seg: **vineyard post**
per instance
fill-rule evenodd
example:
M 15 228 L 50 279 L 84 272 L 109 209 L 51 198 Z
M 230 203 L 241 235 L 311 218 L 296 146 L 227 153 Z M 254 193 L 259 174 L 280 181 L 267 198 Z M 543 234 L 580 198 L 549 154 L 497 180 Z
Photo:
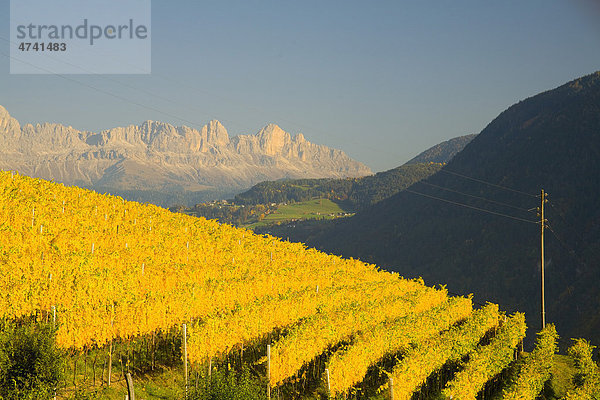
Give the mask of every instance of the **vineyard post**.
M 152 354 L 151 367 L 152 371 L 154 371 L 155 365 L 155 347 L 156 349 L 155 342 L 155 331 L 153 331 L 152 334 Z M 142 272 L 143 270 L 143 265 L 142 267 Z
M 328 398 L 331 398 L 330 378 L 330 373 L 328 367 L 326 370 L 325 368 L 326 374 L 327 384 Z
M 269 343 L 267 346 L 267 398 L 270 400 L 271 398 L 270 388 L 271 372 L 271 346 Z
M 108 377 L 107 384 L 109 388 L 111 385 L 112 364 L 112 353 L 113 343 L 112 338 L 109 345 L 108 364 Z
M 106 361 L 106 357 L 104 357 L 102 371 L 101 382 L 101 386 L 103 386 L 105 382 L 105 375 Z
M 389 380 L 389 384 L 390 396 L 390 400 L 394 400 L 394 388 L 393 379 L 390 375 Z
M 52 308 L 53 322 L 53 329 L 57 328 L 56 327 L 56 308 L 53 304 Z
M 134 388 L 131 373 L 129 372 L 127 372 L 125 376 L 126 380 L 128 395 L 128 399 L 133 400 L 135 400 Z
M 77 363 L 79 355 L 80 354 L 76 354 L 74 358 L 73 378 L 73 384 L 76 388 L 77 386 L 76 382 L 77 368 Z
M 187 400 L 188 384 L 188 373 L 187 352 L 187 325 L 183 323 L 183 347 L 184 369 L 185 391 L 185 397 Z

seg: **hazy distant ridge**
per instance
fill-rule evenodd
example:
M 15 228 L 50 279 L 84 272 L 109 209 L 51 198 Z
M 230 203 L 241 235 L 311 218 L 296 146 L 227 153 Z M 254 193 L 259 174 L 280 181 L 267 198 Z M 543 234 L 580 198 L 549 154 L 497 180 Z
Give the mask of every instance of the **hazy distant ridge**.
M 478 135 L 472 134 L 453 138 L 438 144 L 424 151 L 406 163 L 407 164 L 427 163 L 430 162 L 443 164 L 448 162 Z

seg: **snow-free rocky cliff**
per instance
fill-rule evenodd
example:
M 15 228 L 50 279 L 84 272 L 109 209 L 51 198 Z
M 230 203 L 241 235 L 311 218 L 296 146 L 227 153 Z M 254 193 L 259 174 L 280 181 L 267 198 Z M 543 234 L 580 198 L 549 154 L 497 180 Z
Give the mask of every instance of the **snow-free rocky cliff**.
M 141 124 L 115 128 L 97 133 L 82 131 L 59 124 L 49 123 L 22 126 L 0 105 L 0 169 L 18 171 L 22 174 L 90 188 L 100 188 L 117 192 L 138 190 L 164 192 L 208 192 L 231 193 L 245 189 L 261 181 L 285 178 L 356 177 L 371 174 L 370 169 L 363 164 L 351 159 L 342 151 L 311 143 L 301 133 L 293 136 L 273 124 L 269 124 L 254 135 L 229 136 L 224 126 L 219 121 L 211 121 L 199 130 L 183 126 L 177 127 L 166 123 L 147 121 Z

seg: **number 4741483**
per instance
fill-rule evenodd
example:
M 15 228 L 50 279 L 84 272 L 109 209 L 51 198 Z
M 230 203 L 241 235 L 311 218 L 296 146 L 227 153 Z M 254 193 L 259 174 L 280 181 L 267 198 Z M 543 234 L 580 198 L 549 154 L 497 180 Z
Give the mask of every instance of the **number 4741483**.
M 67 48 L 66 43 L 58 43 L 50 42 L 46 43 L 42 42 L 21 42 L 17 48 L 21 51 L 66 51 Z

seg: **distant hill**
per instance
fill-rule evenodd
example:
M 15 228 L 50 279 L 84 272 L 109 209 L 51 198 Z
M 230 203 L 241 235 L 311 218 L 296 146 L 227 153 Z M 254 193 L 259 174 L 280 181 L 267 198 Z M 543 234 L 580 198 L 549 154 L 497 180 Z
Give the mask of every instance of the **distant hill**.
M 224 126 L 217 121 L 211 121 L 199 130 L 183 126 L 179 127 L 156 121 L 105 130 L 99 133 L 80 131 L 69 126 L 51 123 L 22 125 L 0 106 L 0 170 L 17 170 L 23 174 L 122 195 L 132 200 L 152 202 L 163 205 L 171 205 L 176 201 L 194 205 L 196 201 L 233 195 L 261 181 L 285 178 L 334 178 L 357 177 L 371 174 L 370 168 L 348 157 L 344 152 L 308 142 L 301 133 L 293 136 L 274 124 L 267 125 L 254 135 L 229 136 Z
M 251 205 L 272 203 L 299 202 L 321 197 L 345 201 L 345 206 L 351 209 L 358 210 L 363 209 L 395 194 L 414 183 L 427 177 L 436 172 L 466 146 L 476 135 L 466 135 L 445 141 L 426 150 L 402 166 L 378 173 L 374 175 L 351 179 L 285 179 L 277 181 L 266 181 L 257 184 L 245 192 L 236 195 L 234 201 L 238 204 Z
M 441 164 L 426 163 L 402 166 L 372 175 L 359 178 L 347 179 L 311 179 L 268 181 L 259 183 L 247 191 L 235 196 L 234 201 L 237 204 L 251 205 L 260 204 L 297 202 L 305 201 L 317 198 L 327 198 L 343 203 L 345 207 L 351 210 L 361 210 L 397 193 L 401 190 L 433 174 L 441 168 Z
M 421 153 L 406 163 L 407 164 L 426 163 L 431 162 L 444 164 L 448 162 L 478 135 L 472 134 L 458 137 L 445 141 L 430 148 Z
M 576 80 L 513 105 L 494 120 L 440 171 L 427 179 L 347 219 L 338 221 L 325 232 L 318 230 L 303 238 L 309 245 L 346 256 L 358 257 L 407 276 L 421 276 L 429 283 L 447 283 L 451 292 L 476 293 L 475 300 L 500 302 L 512 310 L 521 309 L 526 311 L 529 324 L 537 329 L 540 325 L 540 284 L 539 227 L 534 209 L 539 205 L 538 194 L 543 187 L 549 194 L 547 216 L 551 229 L 546 231 L 546 287 L 547 321 L 555 322 L 565 342 L 572 337 L 584 336 L 600 343 L 600 207 L 600 72 Z M 473 208 L 485 209 L 497 214 L 485 213 Z

